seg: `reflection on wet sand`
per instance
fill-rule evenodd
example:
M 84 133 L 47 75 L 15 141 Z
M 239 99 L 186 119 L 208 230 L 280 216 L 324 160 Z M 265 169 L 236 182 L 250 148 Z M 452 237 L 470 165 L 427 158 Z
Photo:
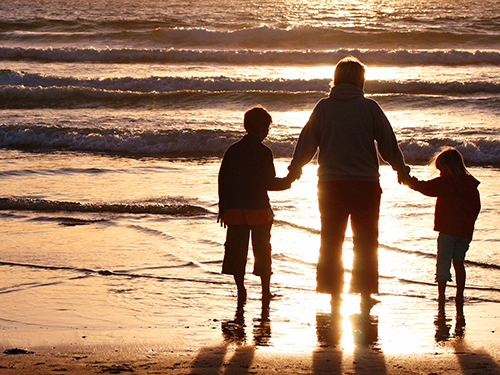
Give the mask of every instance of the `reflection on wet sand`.
M 255 318 L 254 321 L 253 331 L 254 345 L 259 346 L 271 346 L 271 324 L 269 316 L 269 312 L 270 306 L 269 300 L 265 301 L 262 301 L 262 310 L 260 318 Z
M 350 316 L 353 339 L 355 346 L 353 354 L 354 359 L 353 362 L 356 374 L 387 374 L 384 355 L 378 343 L 378 317 L 369 314 L 370 309 L 363 311 L 359 314 L 354 314 Z
M 345 331 L 346 324 L 350 323 L 350 329 L 354 346 L 353 353 L 353 370 L 357 373 L 386 374 L 386 370 L 384 357 L 378 345 L 378 317 L 371 314 L 372 304 L 361 303 L 359 313 L 351 314 L 347 322 L 344 321 L 344 317 L 341 312 L 341 301 L 333 301 L 331 313 L 322 313 L 318 312 L 316 315 L 316 329 L 319 348 L 313 354 L 313 365 L 314 373 L 321 373 L 326 365 L 329 369 L 331 373 L 343 373 L 342 364 L 342 358 L 344 349 L 342 346 L 348 344 L 344 336 L 348 334 Z
M 455 330 L 453 335 L 450 334 L 452 323 L 452 319 L 446 317 L 446 313 L 443 308 L 439 308 L 436 316 L 434 322 L 436 330 L 435 335 L 435 339 L 436 343 L 438 343 L 449 340 L 449 339 L 454 337 L 459 338 L 465 338 L 465 329 L 466 325 L 464 316 L 456 317 Z
M 244 305 L 237 306 L 233 319 L 228 319 L 221 322 L 222 338 L 224 342 L 200 349 L 191 365 L 192 369 L 191 375 L 220 373 L 231 374 L 244 374 L 273 372 L 293 369 L 287 373 L 330 374 L 356 374 L 385 375 L 389 373 L 401 373 L 415 366 L 423 366 L 428 373 L 439 373 L 445 370 L 450 373 L 471 373 L 476 370 L 491 373 L 500 373 L 500 368 L 494 357 L 481 348 L 475 348 L 470 341 L 465 339 L 465 319 L 447 319 L 444 310 L 439 310 L 433 319 L 431 310 L 427 311 L 427 328 L 434 327 L 434 336 L 430 334 L 424 338 L 434 344 L 432 352 L 405 352 L 405 342 L 412 348 L 411 337 L 420 337 L 422 327 L 413 327 L 408 331 L 392 331 L 392 319 L 396 316 L 407 316 L 402 311 L 396 310 L 388 311 L 383 303 L 374 305 L 359 303 L 358 297 L 345 294 L 345 299 L 329 306 L 327 311 L 316 310 L 314 323 L 309 325 L 316 334 L 315 343 L 316 347 L 309 351 L 308 341 L 293 331 L 288 338 L 295 341 L 294 352 L 283 352 L 279 341 L 283 339 L 282 318 L 278 314 L 280 310 L 270 310 L 269 303 L 263 303 L 260 310 L 253 310 L 251 305 L 247 311 Z M 401 345 L 402 352 L 387 350 L 386 344 L 391 342 L 387 335 L 395 332 L 400 335 L 404 332 L 411 334 L 402 341 L 396 338 L 397 345 Z M 252 327 L 248 329 L 245 318 L 245 312 Z M 279 305 L 280 300 L 274 300 L 275 308 Z M 253 320 L 248 315 L 256 316 Z
M 221 322 L 222 335 L 225 342 L 235 344 L 242 345 L 246 344 L 247 339 L 245 329 L 246 327 L 244 317 L 244 304 L 239 303 L 236 309 L 234 320 L 226 320 Z M 271 346 L 271 326 L 269 316 L 270 303 L 269 300 L 263 300 L 261 314 L 260 318 L 255 318 L 253 328 L 253 344 L 256 346 Z
M 244 307 L 239 305 L 236 310 L 235 316 L 233 320 L 228 320 L 222 321 L 221 325 L 222 333 L 223 338 L 226 343 L 233 343 L 242 345 L 246 343 L 246 338 L 244 316 Z

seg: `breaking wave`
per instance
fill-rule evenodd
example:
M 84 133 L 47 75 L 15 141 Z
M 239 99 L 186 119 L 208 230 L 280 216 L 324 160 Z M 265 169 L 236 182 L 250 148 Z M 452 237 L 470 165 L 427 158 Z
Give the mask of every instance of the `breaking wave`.
M 153 204 L 128 204 L 120 203 L 116 204 L 106 203 L 94 203 L 96 204 L 75 202 L 57 201 L 27 198 L 0 198 L 0 210 L 25 211 L 52 212 L 73 212 L 96 213 L 144 214 L 172 215 L 177 216 L 194 216 L 211 214 L 212 213 L 203 207 L 187 204 L 163 204 L 159 203 Z M 76 219 L 71 219 L 71 224 L 77 225 Z M 67 218 L 63 218 L 63 224 L 67 222 Z
M 57 126 L 26 125 L 0 125 L 0 147 L 33 151 L 74 151 L 78 152 L 115 153 L 125 156 L 144 155 L 163 157 L 189 156 L 206 157 L 221 157 L 228 147 L 242 136 L 241 132 L 218 129 L 174 129 L 150 130 L 114 128 L 84 128 Z M 497 133 L 493 128 L 490 135 L 485 131 L 472 135 L 470 129 L 464 128 L 457 133 L 456 129 L 450 130 L 450 134 L 433 133 L 426 128 L 410 130 L 421 132 L 420 136 L 403 132 L 397 136 L 401 139 L 400 146 L 408 163 L 419 163 L 427 161 L 443 146 L 453 146 L 459 149 L 468 164 L 479 165 L 500 165 L 500 141 L 491 138 Z M 273 151 L 276 157 L 291 157 L 298 135 L 290 133 L 276 138 L 270 137 L 265 142 Z
M 125 48 L 64 48 L 60 47 L 42 48 L 0 47 L 0 59 L 13 61 L 24 60 L 47 62 L 84 62 L 119 63 L 214 63 L 244 65 L 261 64 L 311 65 L 320 64 L 334 64 L 340 59 L 348 55 L 355 55 L 367 64 L 399 66 L 442 65 L 454 66 L 467 65 L 479 65 L 483 64 L 496 65 L 500 64 L 500 52 L 483 50 L 411 50 L 403 49 L 391 50 L 379 49 L 371 50 L 349 49 L 342 49 L 322 51 L 306 50 L 280 50 L 230 49 L 226 46 L 223 50 L 210 49 L 170 48 L 145 49 Z

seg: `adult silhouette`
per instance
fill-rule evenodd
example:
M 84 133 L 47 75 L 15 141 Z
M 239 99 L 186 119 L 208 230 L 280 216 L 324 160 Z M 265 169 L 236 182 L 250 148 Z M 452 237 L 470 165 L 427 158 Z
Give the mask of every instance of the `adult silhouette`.
M 353 236 L 354 251 L 351 282 L 349 291 L 353 293 L 361 293 L 361 303 L 373 303 L 378 302 L 371 297 L 371 293 L 378 293 L 378 227 L 381 190 L 379 180 L 379 163 L 378 154 L 397 171 L 399 182 L 408 179 L 410 168 L 406 165 L 391 125 L 377 102 L 364 96 L 365 66 L 356 58 L 349 56 L 339 61 L 335 69 L 334 80 L 329 96 L 319 101 L 316 105 L 309 119 L 300 134 L 289 169 L 292 178 L 299 178 L 304 165 L 308 163 L 319 149 L 318 164 L 318 196 L 321 219 L 321 244 L 317 268 L 317 292 L 332 294 L 332 300 L 340 299 L 344 283 L 344 269 L 342 257 L 342 248 L 348 220 L 350 217 Z

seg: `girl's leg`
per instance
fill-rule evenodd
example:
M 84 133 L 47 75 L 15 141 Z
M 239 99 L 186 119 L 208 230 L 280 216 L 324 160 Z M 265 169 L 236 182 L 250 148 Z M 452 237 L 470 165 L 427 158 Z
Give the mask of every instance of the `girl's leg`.
M 436 281 L 438 284 L 438 305 L 439 309 L 444 309 L 446 297 L 445 293 L 447 282 L 452 280 L 450 270 L 455 247 L 456 237 L 441 232 L 438 237 L 438 246 L 436 268 Z
M 464 327 L 465 325 L 464 310 L 463 312 L 464 304 L 464 293 L 466 277 L 466 271 L 464 265 L 464 261 L 467 250 L 468 251 L 471 240 L 472 239 L 457 237 L 457 241 L 453 258 L 453 264 L 455 271 L 457 291 L 456 292 L 456 303 L 457 323 L 457 327 Z
M 464 315 L 463 311 L 464 297 L 464 292 L 466 276 L 466 273 L 463 261 L 457 261 L 453 260 L 453 265 L 455 270 L 456 278 L 457 291 L 456 292 L 456 305 L 457 317 L 463 317 Z

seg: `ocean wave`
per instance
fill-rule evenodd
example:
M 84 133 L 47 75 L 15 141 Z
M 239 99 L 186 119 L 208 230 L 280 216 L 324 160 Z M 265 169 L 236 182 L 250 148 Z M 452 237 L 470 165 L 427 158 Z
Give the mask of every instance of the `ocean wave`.
M 12 126 L 0 125 L 0 147 L 34 150 L 59 150 L 118 153 L 130 155 L 190 156 L 194 155 L 207 156 L 222 155 L 229 146 L 241 137 L 242 133 L 218 130 L 205 130 L 201 131 L 185 130 L 128 130 L 120 128 L 101 129 L 97 128 L 87 128 L 31 126 Z M 288 148 L 292 149 L 291 140 Z
M 341 48 L 354 45 L 364 48 L 376 48 L 376 46 L 395 46 L 402 48 L 410 45 L 415 48 L 438 48 L 451 45 L 477 48 L 477 46 L 486 46 L 493 49 L 499 44 L 495 34 L 491 35 L 481 33 L 449 32 L 438 30 L 425 30 L 408 32 L 407 29 L 398 30 L 394 28 L 387 30 L 377 29 L 379 30 L 357 28 L 357 30 L 315 26 L 295 26 L 284 28 L 279 28 L 266 25 L 252 27 L 231 31 L 225 31 L 202 28 L 157 28 L 152 36 L 167 41 L 174 46 L 227 46 L 257 48 L 261 49 L 279 46 L 288 46 L 292 49 L 324 49 Z
M 499 44 L 497 35 L 456 28 L 452 31 L 436 30 L 413 30 L 392 28 L 386 30 L 360 27 L 355 29 L 322 26 L 299 26 L 275 27 L 266 25 L 242 28 L 235 30 L 218 30 L 202 27 L 169 27 L 163 24 L 158 27 L 134 28 L 99 28 L 90 27 L 76 30 L 71 26 L 52 30 L 45 28 L 30 30 L 26 32 L 22 29 L 8 29 L 0 34 L 0 41 L 10 43 L 35 45 L 39 44 L 46 45 L 98 45 L 146 46 L 159 48 L 180 47 L 191 48 L 276 49 L 286 46 L 290 49 L 330 50 L 334 48 L 344 48 L 355 45 L 359 48 L 408 48 L 422 49 L 447 48 L 451 45 L 460 48 L 498 48 Z
M 23 90 L 43 93 L 43 89 L 53 89 L 50 95 L 55 95 L 58 88 L 64 96 L 64 89 L 73 95 L 79 88 L 94 89 L 91 95 L 98 96 L 101 89 L 103 98 L 108 97 L 110 93 L 138 96 L 139 93 L 147 93 L 157 96 L 162 93 L 169 93 L 179 91 L 206 91 L 210 92 L 233 91 L 246 91 L 295 92 L 328 92 L 331 79 L 244 79 L 221 76 L 213 77 L 174 77 L 168 76 L 160 77 L 156 76 L 141 78 L 126 77 L 116 78 L 109 78 L 81 79 L 22 72 L 5 69 L 0 71 L 0 88 L 7 98 L 9 91 L 14 91 L 13 96 L 20 96 Z M 467 81 L 427 82 L 413 81 L 401 82 L 382 80 L 367 80 L 365 89 L 367 93 L 450 94 L 500 93 L 500 83 L 480 81 Z
M 455 139 L 446 137 L 429 139 L 423 141 L 414 139 L 406 141 L 401 141 L 399 145 L 405 156 L 405 160 L 409 163 L 417 163 L 428 162 L 437 152 L 441 150 L 443 146 L 451 146 L 457 148 L 462 154 L 466 164 L 470 165 L 487 166 L 485 165 L 500 166 L 500 140 L 488 139 L 480 137 L 475 139 L 466 136 L 462 137 L 458 134 Z
M 145 155 L 160 157 L 194 156 L 199 157 L 221 157 L 228 147 L 242 136 L 242 132 L 213 129 L 188 130 L 180 129 L 145 130 L 141 129 L 105 128 L 84 128 L 34 125 L 30 126 L 20 125 L 0 125 L 0 147 L 36 151 L 48 151 L 55 150 L 106 153 L 116 153 L 124 156 Z M 467 127 L 459 131 L 454 129 L 452 134 L 444 134 L 427 132 L 427 128 L 421 128 L 419 138 L 418 129 L 413 128 L 405 133 L 404 129 L 399 136 L 400 146 L 408 163 L 425 163 L 444 146 L 454 146 L 462 153 L 466 162 L 470 165 L 500 165 L 500 140 L 496 139 L 496 130 L 492 130 L 490 136 L 486 130 L 474 135 Z M 277 137 L 270 136 L 265 142 L 273 151 L 276 157 L 291 157 L 298 134 L 290 134 Z
M 464 65 L 479 65 L 483 64 L 496 65 L 500 64 L 500 52 L 488 50 L 483 51 L 479 50 L 472 51 L 460 50 L 427 50 L 387 49 L 342 49 L 321 51 L 307 50 L 293 50 L 273 49 L 269 50 L 241 49 L 231 49 L 226 46 L 223 50 L 211 49 L 180 49 L 176 48 L 158 49 L 114 48 L 38 48 L 0 47 L 0 59 L 7 60 L 26 60 L 48 62 L 90 62 L 113 63 L 213 63 L 241 65 L 263 64 L 282 65 L 312 65 L 329 64 L 334 65 L 340 59 L 348 55 L 355 55 L 368 65 L 408 66 L 431 65 L 459 66 Z
M 166 109 L 193 110 L 222 108 L 240 111 L 244 108 L 248 108 L 258 103 L 265 103 L 268 107 L 283 111 L 312 110 L 316 102 L 327 95 L 328 90 L 300 91 L 281 91 L 251 90 L 247 91 L 217 90 L 212 91 L 200 90 L 181 90 L 166 92 L 145 92 L 95 89 L 83 87 L 38 87 L 4 86 L 0 88 L 0 108 L 11 109 L 58 108 L 62 109 L 83 108 L 146 109 Z M 467 85 L 458 83 L 446 85 L 439 87 L 428 85 L 427 88 L 435 88 L 434 93 L 425 92 L 426 84 L 417 84 L 412 94 L 410 85 L 401 85 L 401 90 L 407 93 L 389 93 L 397 87 L 389 82 L 385 93 L 366 92 L 368 96 L 376 100 L 384 107 L 388 103 L 399 108 L 418 109 L 443 107 L 454 108 L 470 108 L 483 111 L 489 110 L 497 114 L 500 103 L 500 96 L 494 93 L 500 86 L 480 83 Z M 383 84 L 374 83 L 373 89 L 384 90 Z M 367 90 L 372 86 L 368 81 Z M 324 85 L 317 85 L 327 88 L 326 81 Z M 462 93 L 452 92 L 460 89 Z M 441 94 L 437 93 L 438 89 L 442 90 Z
M 25 211 L 50 212 L 110 213 L 131 214 L 151 214 L 181 216 L 195 216 L 211 214 L 212 213 L 203 207 L 187 204 L 163 204 L 159 203 L 151 204 L 140 204 L 136 203 L 126 204 L 97 203 L 93 204 L 87 203 L 48 200 L 28 198 L 0 198 L 0 210 Z M 75 219 L 67 220 L 67 218 L 62 218 L 60 223 L 65 224 L 75 225 L 89 222 Z
M 226 77 L 156 77 L 136 78 L 130 77 L 99 79 L 81 79 L 20 72 L 9 70 L 0 70 L 0 88 L 1 108 L 34 108 L 54 107 L 58 108 L 91 107 L 133 107 L 144 106 L 169 107 L 176 103 L 187 105 L 199 96 L 200 102 L 196 105 L 219 105 L 233 101 L 251 101 L 260 100 L 259 96 L 266 95 L 268 100 L 283 102 L 290 99 L 289 95 L 302 94 L 304 102 L 313 103 L 328 93 L 330 79 L 256 79 L 250 80 Z M 384 94 L 395 95 L 453 95 L 457 96 L 483 94 L 497 98 L 500 93 L 500 83 L 483 81 L 453 82 L 426 82 L 410 81 L 402 82 L 378 80 L 368 80 L 365 89 L 368 95 Z M 231 100 L 221 100 L 227 95 L 231 96 Z M 296 96 L 294 103 L 301 98 Z M 274 100 L 268 95 L 275 95 Z
M 150 93 L 154 95 L 165 92 L 182 91 L 287 91 L 291 92 L 320 91 L 328 90 L 330 79 L 315 79 L 311 80 L 295 79 L 288 80 L 284 79 L 260 79 L 248 80 L 221 76 L 217 77 L 160 77 L 134 78 L 130 77 L 99 79 L 79 79 L 68 77 L 51 76 L 34 73 L 29 73 L 6 70 L 0 70 L 0 84 L 5 92 L 9 90 L 36 89 L 48 88 L 72 90 L 79 88 L 85 88 L 99 90 L 106 92 L 129 93 Z

